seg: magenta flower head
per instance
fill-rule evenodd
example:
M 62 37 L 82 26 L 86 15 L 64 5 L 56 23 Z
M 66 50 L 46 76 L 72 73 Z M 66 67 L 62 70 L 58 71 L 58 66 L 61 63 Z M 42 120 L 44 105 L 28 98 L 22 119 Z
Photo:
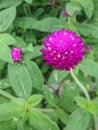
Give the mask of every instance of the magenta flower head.
M 19 48 L 12 48 L 11 53 L 11 55 L 14 63 L 15 61 L 17 63 L 21 61 L 22 57 L 22 50 Z
M 86 54 L 84 50 L 84 44 L 80 37 L 74 32 L 73 32 L 70 30 L 59 30 L 61 31 L 56 31 L 51 34 L 47 36 L 43 43 L 44 47 L 41 51 L 43 54 L 44 55 L 43 58 L 46 62 L 46 64 L 54 66 L 53 67 L 53 68 L 57 68 L 62 70 L 66 70 L 69 71 L 69 70 L 74 68 L 82 59 L 85 54 Z

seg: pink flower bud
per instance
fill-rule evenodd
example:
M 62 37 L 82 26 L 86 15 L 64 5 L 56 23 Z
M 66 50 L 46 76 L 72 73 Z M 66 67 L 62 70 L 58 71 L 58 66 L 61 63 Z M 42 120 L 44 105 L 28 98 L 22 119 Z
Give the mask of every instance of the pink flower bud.
M 19 48 L 12 48 L 11 53 L 11 55 L 14 63 L 15 61 L 17 63 L 21 61 L 22 57 L 22 50 Z

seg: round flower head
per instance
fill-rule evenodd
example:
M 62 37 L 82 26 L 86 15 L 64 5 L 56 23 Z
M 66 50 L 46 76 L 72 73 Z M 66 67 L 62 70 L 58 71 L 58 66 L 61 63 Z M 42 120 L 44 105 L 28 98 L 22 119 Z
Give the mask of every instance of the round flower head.
M 88 51 L 92 50 L 92 46 L 88 45 L 86 48 L 87 52 Z
M 12 48 L 11 53 L 11 55 L 14 63 L 15 61 L 17 63 L 21 61 L 22 57 L 22 50 L 19 48 Z
M 59 30 L 61 31 L 56 31 L 46 37 L 45 41 L 43 42 L 44 48 L 40 51 L 44 54 L 43 58 L 46 62 L 46 64 L 54 66 L 52 67 L 54 68 L 58 68 L 62 70 L 66 70 L 69 71 L 69 70 L 74 68 L 82 59 L 85 54 L 84 48 L 84 44 L 80 37 L 74 32 L 73 32 L 70 30 Z

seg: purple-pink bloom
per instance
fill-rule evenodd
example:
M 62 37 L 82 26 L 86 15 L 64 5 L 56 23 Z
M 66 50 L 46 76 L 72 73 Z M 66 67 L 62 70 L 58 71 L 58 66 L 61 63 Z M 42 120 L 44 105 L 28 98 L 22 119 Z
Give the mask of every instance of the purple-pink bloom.
M 82 59 L 85 54 L 86 54 L 84 50 L 84 44 L 81 38 L 74 32 L 70 30 L 59 30 L 61 31 L 56 31 L 51 34 L 47 36 L 46 37 L 46 38 L 43 43 L 44 47 L 41 51 L 43 54 L 44 55 L 43 58 L 46 62 L 46 64 L 51 65 L 54 67 L 52 68 L 57 68 L 62 70 L 66 70 L 69 71 L 69 70 L 74 68 Z
M 15 61 L 17 63 L 21 61 L 22 57 L 22 50 L 19 48 L 12 48 L 11 53 L 11 55 L 14 63 Z
M 88 45 L 86 48 L 87 52 L 88 51 L 92 50 L 92 46 Z

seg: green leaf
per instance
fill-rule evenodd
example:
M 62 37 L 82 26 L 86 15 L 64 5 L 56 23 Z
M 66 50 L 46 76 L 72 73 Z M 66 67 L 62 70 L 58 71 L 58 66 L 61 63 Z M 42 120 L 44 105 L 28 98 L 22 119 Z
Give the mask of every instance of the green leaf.
M 9 7 L 16 6 L 20 5 L 23 0 L 0 0 L 0 9 Z
M 93 1 L 91 0 L 76 0 L 84 9 L 85 12 L 88 18 L 91 18 L 93 14 L 94 8 Z
M 11 87 L 10 86 L 9 80 L 6 78 L 5 79 L 1 79 L 0 82 L 0 89 L 3 89 Z
M 3 32 L 9 28 L 14 20 L 16 15 L 16 8 L 15 7 L 11 7 L 11 8 L 4 9 L 4 10 L 0 12 L 0 32 Z
M 88 107 L 88 103 L 87 99 L 86 99 L 83 97 L 77 96 L 79 97 L 75 97 L 75 100 L 77 104 L 78 105 L 82 108 L 86 109 Z
M 98 7 L 98 1 L 97 0 L 93 0 L 94 6 L 94 20 L 96 23 L 97 25 L 98 23 L 98 9 L 97 11 Z
M 12 87 L 15 92 L 19 97 L 26 98 L 30 96 L 32 89 L 32 83 L 30 75 L 28 71 L 28 70 L 25 65 L 17 64 L 9 64 L 8 66 L 8 70 L 9 80 Z
M 59 129 L 56 124 L 57 123 L 55 123 L 51 120 L 50 119 L 50 118 L 38 110 L 34 108 L 32 108 L 29 114 L 29 121 L 32 126 L 37 130 L 59 130 Z
M 32 0 L 23 0 L 29 4 L 33 3 L 32 2 Z
M 29 98 L 27 102 L 31 105 L 34 106 L 38 105 L 41 101 L 43 97 L 43 96 L 39 94 L 35 94 L 30 97 Z
M 26 67 L 31 77 L 33 87 L 39 90 L 42 90 L 43 86 L 43 81 L 44 83 L 42 74 L 39 68 L 36 63 L 32 62 L 28 62 L 27 64 L 26 62 Z
M 10 48 L 2 41 L 4 40 L 0 41 L 0 51 L 1 55 L 0 53 L 0 59 L 6 62 L 12 63 L 12 59 L 10 51 Z
M 70 86 L 66 87 L 68 86 L 63 86 L 63 89 L 61 94 L 59 98 L 59 106 L 60 106 L 69 112 L 71 112 L 77 108 L 77 107 L 74 101 L 74 98 L 79 95 L 79 88 L 76 86 L 72 86 L 68 87 Z
M 33 24 L 37 21 L 36 20 L 30 17 L 21 17 L 23 18 L 18 18 L 15 20 L 15 24 L 20 27 L 23 28 L 28 29 L 32 29 L 33 28 Z
M 98 26 L 97 26 L 93 24 L 85 23 L 81 23 L 83 24 L 78 24 L 77 27 L 79 31 L 82 35 L 94 38 L 98 38 L 98 34 L 97 36 L 98 32 Z
M 59 119 L 65 124 L 69 123 L 68 122 L 69 116 L 63 109 L 59 108 L 57 108 L 56 111 L 56 113 Z
M 66 6 L 66 10 L 70 16 L 74 15 L 74 13 L 79 12 L 81 10 L 80 6 L 76 4 L 73 2 L 67 2 Z
M 61 19 L 59 19 L 52 17 L 47 17 L 49 18 L 45 18 L 39 21 L 37 21 L 34 23 L 32 28 L 37 30 L 40 31 L 47 32 L 51 32 L 65 28 L 64 27 L 64 23 L 65 21 Z
M 65 79 L 68 74 L 68 72 L 67 71 L 53 70 L 51 74 L 50 75 L 49 79 L 48 80 L 48 84 L 52 84 L 59 83 L 63 80 Z
M 5 65 L 5 62 L 1 60 L 0 61 L 0 70 L 4 70 L 3 69 Z
M 42 48 L 42 44 L 41 46 L 39 45 L 34 47 L 33 48 L 33 53 L 25 53 L 23 59 L 27 61 L 31 59 L 34 59 L 42 55 L 41 51 L 40 51 Z
M 91 101 L 93 102 L 88 102 L 88 106 L 87 110 L 93 114 L 97 114 L 98 116 L 98 101 Z
M 98 101 L 94 100 L 89 102 L 90 101 L 86 101 L 88 100 L 82 97 L 76 97 L 75 100 L 77 104 L 77 105 L 86 110 L 90 112 L 90 113 L 97 114 L 98 116 Z
M 0 50 L 1 56 L 0 54 L 0 59 L 7 62 L 12 63 L 12 59 L 10 51 L 10 47 L 9 49 L 8 45 L 12 45 L 17 43 L 15 39 L 9 34 L 5 33 L 1 33 L 3 34 L 0 34 Z
M 1 121 L 0 124 L 0 129 L 3 130 L 15 130 L 15 124 L 13 120 L 8 120 L 10 121 Z
M 56 106 L 57 102 L 55 95 L 53 94 L 54 93 L 49 90 L 50 89 L 44 88 L 44 91 L 43 91 L 45 99 L 46 99 L 50 106 Z
M 26 50 L 27 51 L 32 53 L 33 51 L 33 46 L 31 42 L 27 47 Z
M 69 121 L 67 125 L 64 129 L 65 130 L 87 130 L 88 125 L 90 118 L 89 113 L 87 111 L 80 109 L 76 109 L 71 115 Z
M 42 55 L 41 51 L 40 50 L 42 49 L 42 45 L 37 45 L 39 46 L 35 46 L 34 49 L 32 57 L 33 59 L 37 57 Z
M 23 39 L 20 37 L 16 36 L 15 39 L 16 37 L 17 44 L 14 45 L 17 47 L 22 48 L 26 48 L 27 46 L 24 40 L 25 39 Z
M 4 121 L 12 119 L 16 117 L 21 117 L 22 116 L 24 112 L 23 108 L 15 103 L 11 102 L 9 103 L 5 103 L 0 105 L 0 121 Z
M 36 21 L 35 19 L 28 17 L 23 17 L 25 18 L 20 18 L 16 19 L 16 22 L 15 20 L 16 25 L 17 25 L 22 28 L 29 29 L 35 29 L 39 31 L 47 32 L 51 32 L 57 30 L 65 28 L 64 27 L 64 23 L 65 21 L 64 20 L 51 17 L 42 19 L 43 20 Z
M 89 74 L 89 75 L 94 77 L 98 77 L 98 64 L 95 62 L 91 60 L 86 59 L 82 61 L 79 65 L 79 69 L 85 73 Z
M 16 40 L 9 34 L 5 33 L 1 33 L 3 34 L 0 34 L 0 44 L 1 42 L 7 44 L 5 45 L 10 45 L 17 44 Z
M 78 35 L 78 30 L 76 26 L 72 20 L 73 19 L 69 19 L 66 23 L 65 26 L 65 28 L 73 31 L 77 33 Z

